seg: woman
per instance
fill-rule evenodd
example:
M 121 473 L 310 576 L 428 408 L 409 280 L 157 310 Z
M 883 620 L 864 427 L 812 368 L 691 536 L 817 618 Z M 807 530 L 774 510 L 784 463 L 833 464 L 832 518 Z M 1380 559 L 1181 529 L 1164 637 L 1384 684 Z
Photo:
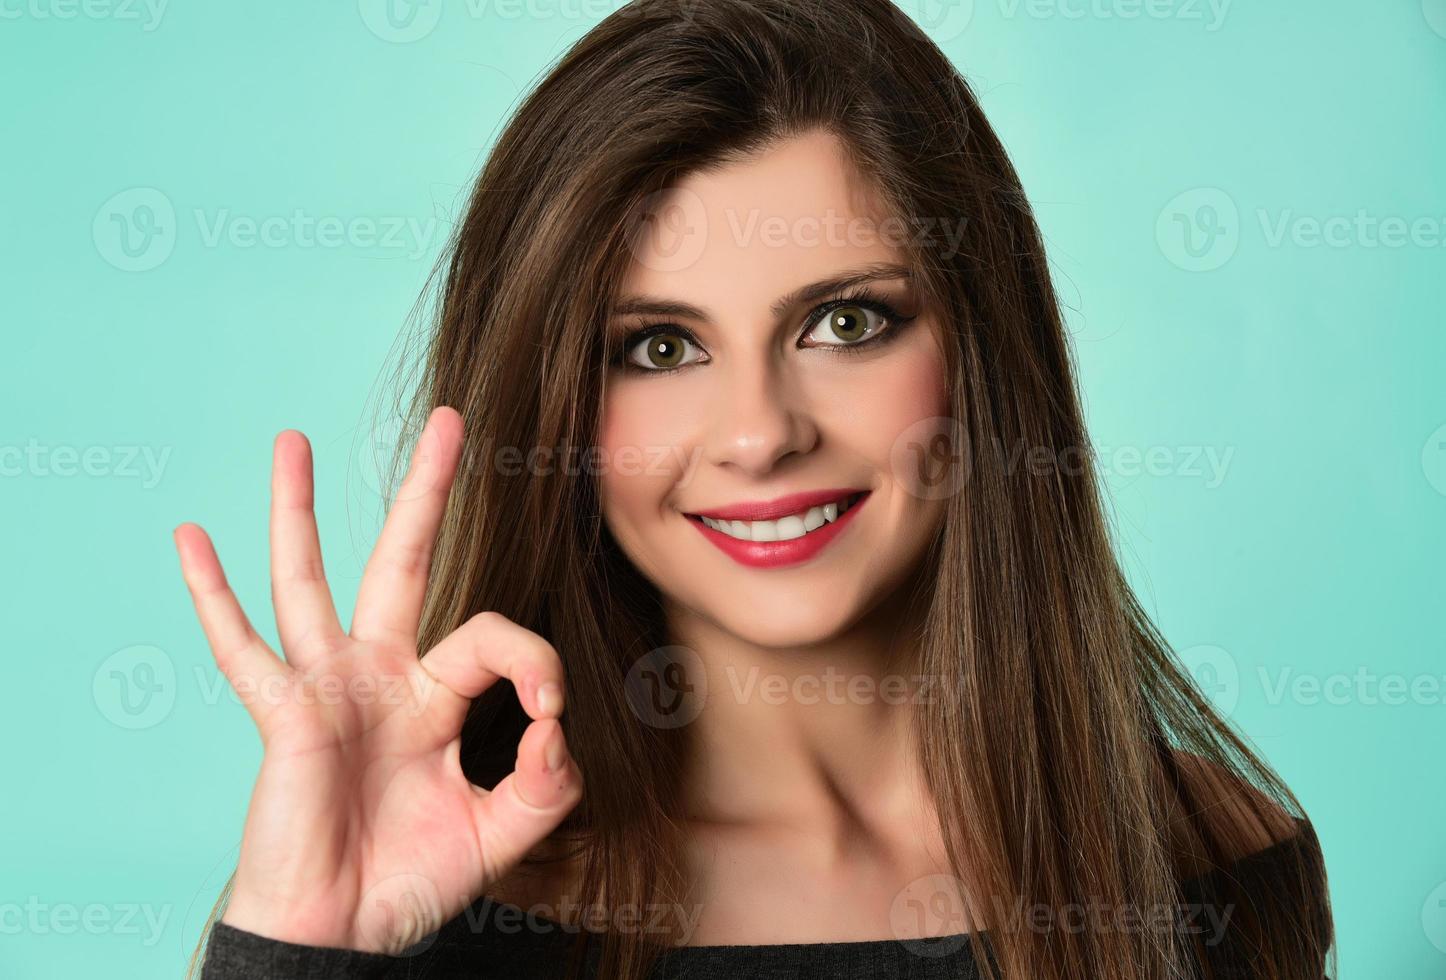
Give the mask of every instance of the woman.
M 1332 933 L 1319 843 L 1293 794 L 1197 693 L 1132 595 L 1112 552 L 1045 253 L 1019 180 L 963 79 L 912 22 L 886 0 L 661 0 L 622 7 L 579 42 L 527 98 L 490 155 L 455 238 L 413 408 L 423 428 L 344 631 L 321 573 L 307 441 L 291 430 L 276 439 L 271 513 L 274 597 L 284 660 L 255 637 L 199 527 L 176 529 L 183 572 L 220 669 L 245 698 L 266 747 L 224 913 L 211 930 L 203 976 L 736 976 L 961 976 L 1161 978 L 1190 975 L 1320 979 Z

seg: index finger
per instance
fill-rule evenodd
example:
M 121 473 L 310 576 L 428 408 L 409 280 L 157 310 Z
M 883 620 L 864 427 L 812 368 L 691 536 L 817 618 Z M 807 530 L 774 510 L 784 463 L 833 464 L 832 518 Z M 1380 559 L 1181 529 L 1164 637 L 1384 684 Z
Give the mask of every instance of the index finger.
M 463 430 L 461 415 L 445 405 L 433 410 L 418 441 L 410 467 L 384 524 L 379 540 L 367 563 L 360 586 L 350 633 L 356 640 L 416 642 L 435 541 L 457 467 Z

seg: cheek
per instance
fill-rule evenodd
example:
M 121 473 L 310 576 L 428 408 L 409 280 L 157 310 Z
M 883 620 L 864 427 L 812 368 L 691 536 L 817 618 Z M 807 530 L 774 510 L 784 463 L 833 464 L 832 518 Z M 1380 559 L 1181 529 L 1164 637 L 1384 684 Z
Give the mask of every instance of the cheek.
M 922 328 L 874 363 L 836 372 L 818 390 L 818 408 L 831 422 L 827 426 L 855 452 L 883 467 L 889 462 L 899 441 L 923 421 L 950 416 L 945 360 L 933 333 Z
M 687 393 L 658 379 L 645 379 L 641 382 L 626 380 L 610 387 L 603 400 L 598 443 L 601 456 L 599 481 L 604 513 L 616 533 L 626 537 L 626 525 L 659 511 L 682 478 L 687 466 L 686 438 L 689 430 L 687 406 L 678 396 Z

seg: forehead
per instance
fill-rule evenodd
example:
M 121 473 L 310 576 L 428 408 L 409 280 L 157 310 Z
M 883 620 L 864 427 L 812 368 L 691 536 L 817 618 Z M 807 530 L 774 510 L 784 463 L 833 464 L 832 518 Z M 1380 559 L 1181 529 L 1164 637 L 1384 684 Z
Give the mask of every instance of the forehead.
M 854 169 L 837 137 L 820 129 L 776 143 L 756 154 L 706 173 L 693 173 L 649 203 L 650 219 L 636 242 L 621 291 L 623 298 L 643 296 L 682 300 L 723 315 L 753 316 L 764 310 L 778 297 L 804 283 L 827 278 L 843 269 L 906 261 L 898 246 L 900 226 L 883 207 L 874 186 Z

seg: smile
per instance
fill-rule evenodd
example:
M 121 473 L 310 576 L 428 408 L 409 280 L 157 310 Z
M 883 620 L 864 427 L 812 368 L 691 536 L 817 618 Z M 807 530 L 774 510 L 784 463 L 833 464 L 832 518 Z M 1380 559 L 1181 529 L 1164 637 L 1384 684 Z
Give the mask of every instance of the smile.
M 742 505 L 685 515 L 710 541 L 739 563 L 754 567 L 774 567 L 799 563 L 813 557 L 849 523 L 871 492 L 842 490 L 797 494 L 772 502 Z
M 834 522 L 864 495 L 860 493 L 819 506 L 818 505 L 772 520 L 745 521 L 741 520 L 724 520 L 699 515 L 698 519 L 707 526 L 739 540 L 767 542 L 792 540 L 814 531 L 825 524 Z

